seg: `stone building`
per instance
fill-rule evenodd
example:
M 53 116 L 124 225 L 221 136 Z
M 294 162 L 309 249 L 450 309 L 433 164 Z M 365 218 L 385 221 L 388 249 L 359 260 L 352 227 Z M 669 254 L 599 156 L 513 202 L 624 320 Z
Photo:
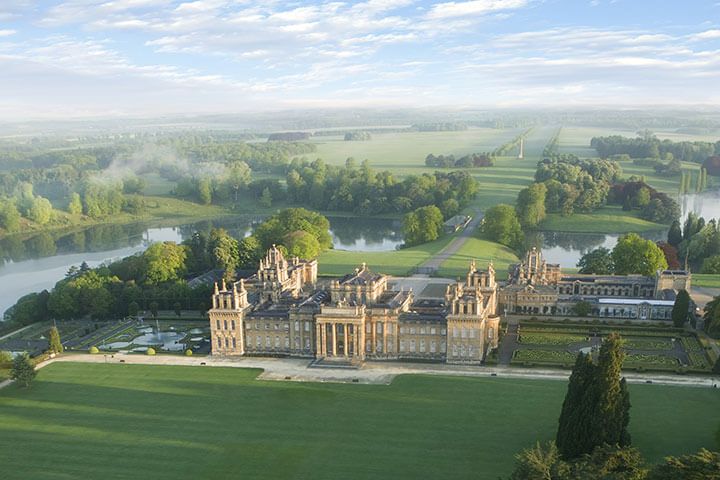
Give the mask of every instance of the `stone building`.
M 558 264 L 547 264 L 539 250 L 533 248 L 527 254 L 522 263 L 510 266 L 507 285 L 499 291 L 500 312 L 520 314 L 545 315 L 573 315 L 575 306 L 582 301 L 590 303 L 590 314 L 594 317 L 649 320 L 669 320 L 677 290 L 684 289 L 690 292 L 691 284 L 691 273 L 680 270 L 658 271 L 654 276 L 624 275 L 563 274 Z
M 328 361 L 360 362 L 366 359 L 397 359 L 443 361 L 455 363 L 480 363 L 489 349 L 497 348 L 499 319 L 496 313 L 498 298 L 494 269 L 491 264 L 485 271 L 478 271 L 473 261 L 464 281 L 449 285 L 443 299 L 415 301 L 412 291 L 394 290 L 388 288 L 388 276 L 373 272 L 364 264 L 348 275 L 319 286 L 317 279 L 317 263 L 293 258 L 287 261 L 280 250 L 273 246 L 261 262 L 257 274 L 228 286 L 215 287 L 210 315 L 212 353 L 220 355 L 248 355 L 314 357 Z

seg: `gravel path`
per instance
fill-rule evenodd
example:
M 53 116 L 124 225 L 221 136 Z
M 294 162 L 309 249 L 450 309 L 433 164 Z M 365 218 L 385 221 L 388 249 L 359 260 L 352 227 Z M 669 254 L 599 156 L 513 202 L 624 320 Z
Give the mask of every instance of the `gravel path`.
M 172 365 L 206 367 L 256 368 L 263 370 L 258 379 L 268 380 L 376 384 L 390 384 L 396 375 L 411 374 L 464 376 L 555 380 L 566 381 L 570 372 L 562 370 L 467 366 L 442 364 L 421 364 L 393 362 L 366 362 L 360 369 L 328 368 L 310 368 L 310 359 L 292 359 L 239 357 L 231 358 L 211 357 L 187 357 L 167 355 L 150 356 L 134 354 L 97 355 L 83 354 L 65 354 L 42 363 L 38 368 L 57 362 L 68 362 L 161 365 Z M 718 379 L 713 377 L 693 376 L 674 376 L 665 374 L 639 373 L 628 372 L 625 376 L 629 383 L 646 383 L 692 387 L 718 388 Z M 0 388 L 11 383 L 7 381 L 0 383 Z

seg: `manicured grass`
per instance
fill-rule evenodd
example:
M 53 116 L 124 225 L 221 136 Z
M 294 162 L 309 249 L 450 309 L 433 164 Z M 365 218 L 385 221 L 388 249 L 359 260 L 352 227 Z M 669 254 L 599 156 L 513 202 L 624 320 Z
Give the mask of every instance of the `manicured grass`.
M 371 270 L 381 273 L 392 275 L 407 275 L 415 267 L 427 260 L 445 246 L 455 236 L 445 236 L 435 241 L 414 247 L 395 251 L 374 252 L 370 251 L 329 250 L 320 255 L 318 262 L 319 274 L 327 276 L 340 276 L 351 272 L 361 264 L 365 262 Z
M 639 218 L 637 211 L 623 211 L 621 207 L 613 205 L 604 207 L 591 214 L 576 214 L 565 217 L 558 214 L 549 214 L 539 227 L 540 230 L 583 233 L 621 233 L 660 230 L 667 229 L 666 225 L 652 222 Z
M 155 479 L 200 478 L 393 479 L 446 478 L 449 472 L 457 479 L 495 478 L 510 474 L 516 452 L 536 442 L 553 439 L 567 383 L 559 381 L 415 376 L 398 377 L 391 386 L 254 381 L 258 371 L 228 368 L 85 364 L 54 364 L 42 370 L 30 391 L 13 386 L 0 392 L 0 457 L 4 479 L 117 478 L 148 475 Z M 634 443 L 653 463 L 670 454 L 683 454 L 714 445 L 713 434 L 720 420 L 717 390 L 643 385 L 630 385 L 632 405 L 630 429 Z
M 504 279 L 509 265 L 518 262 L 519 260 L 513 251 L 502 245 L 482 239 L 473 237 L 468 239 L 458 252 L 457 252 L 441 264 L 438 275 L 445 277 L 464 277 L 468 270 L 471 259 L 476 261 L 477 268 L 481 270 L 486 268 L 488 263 L 492 261 L 498 277 L 498 279 Z
M 559 365 L 571 365 L 574 363 L 577 356 L 575 353 L 563 350 L 517 350 L 514 355 L 511 363 L 521 365 L 528 362 L 530 363 Z
M 580 343 L 587 342 L 587 336 L 561 333 L 551 333 L 540 331 L 530 331 L 523 329 L 520 333 L 519 342 L 525 344 L 548 345 L 569 345 L 573 343 Z
M 716 274 L 700 274 L 692 273 L 692 285 L 694 286 L 710 288 L 720 288 L 720 275 Z

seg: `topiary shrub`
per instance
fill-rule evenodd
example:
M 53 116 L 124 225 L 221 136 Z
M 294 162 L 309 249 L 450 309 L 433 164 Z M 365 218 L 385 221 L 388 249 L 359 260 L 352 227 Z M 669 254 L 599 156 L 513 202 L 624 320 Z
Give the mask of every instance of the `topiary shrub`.
M 193 354 L 193 353 L 191 349 L 187 349 L 185 352 L 185 356 L 192 356 Z
M 147 355 L 156 355 L 156 352 L 154 348 L 150 347 L 149 347 L 146 352 Z
M 97 354 L 99 353 L 99 349 L 95 346 L 91 346 L 89 349 L 89 353 L 92 354 Z

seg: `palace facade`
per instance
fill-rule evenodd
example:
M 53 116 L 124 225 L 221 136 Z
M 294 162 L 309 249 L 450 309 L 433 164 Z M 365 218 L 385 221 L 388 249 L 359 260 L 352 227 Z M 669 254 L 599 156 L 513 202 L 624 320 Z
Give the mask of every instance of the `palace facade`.
M 682 289 L 690 291 L 691 285 L 691 273 L 681 270 L 658 271 L 654 276 L 624 275 L 563 274 L 559 265 L 547 263 L 538 249 L 534 248 L 526 253 L 523 262 L 510 266 L 507 285 L 500 290 L 499 297 L 500 311 L 509 314 L 555 315 L 574 315 L 576 306 L 580 302 L 590 303 L 590 316 L 601 318 L 612 318 L 636 320 L 670 320 L 676 292 Z
M 481 362 L 488 351 L 497 347 L 499 322 L 497 314 L 498 292 L 493 265 L 480 272 L 472 261 L 464 281 L 448 285 L 444 299 L 416 301 L 411 290 L 393 290 L 388 288 L 388 276 L 372 272 L 365 263 L 344 277 L 320 284 L 317 278 L 317 263 L 296 258 L 285 259 L 281 251 L 273 246 L 261 262 L 257 273 L 250 278 L 215 288 L 209 313 L 211 328 L 212 353 L 222 355 L 294 356 L 315 358 L 328 361 L 359 362 L 368 359 L 388 360 L 393 359 L 422 360 L 476 364 Z

